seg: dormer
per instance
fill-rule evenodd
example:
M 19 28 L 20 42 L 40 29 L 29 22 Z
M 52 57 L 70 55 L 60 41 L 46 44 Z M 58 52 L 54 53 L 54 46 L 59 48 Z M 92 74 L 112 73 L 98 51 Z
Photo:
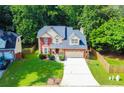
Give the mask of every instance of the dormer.
M 72 45 L 79 45 L 80 38 L 76 35 L 73 33 L 72 33 L 69 38 L 69 44 Z
M 1 37 L 0 40 L 0 48 L 5 48 L 6 44 L 6 40 L 5 42 Z

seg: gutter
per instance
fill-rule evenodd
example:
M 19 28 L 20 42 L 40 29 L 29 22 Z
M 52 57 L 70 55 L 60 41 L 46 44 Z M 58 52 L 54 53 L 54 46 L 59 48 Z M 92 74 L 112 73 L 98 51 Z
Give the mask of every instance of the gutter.
M 1 50 L 16 50 L 12 48 L 10 49 L 0 49 Z

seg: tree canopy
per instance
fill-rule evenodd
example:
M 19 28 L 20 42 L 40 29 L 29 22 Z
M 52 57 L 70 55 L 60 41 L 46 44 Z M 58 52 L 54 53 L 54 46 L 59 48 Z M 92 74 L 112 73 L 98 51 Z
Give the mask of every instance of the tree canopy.
M 91 32 L 95 29 L 99 28 L 102 24 L 106 22 L 113 17 L 118 17 L 119 13 L 118 13 L 117 9 L 115 9 L 111 6 L 105 6 L 99 5 L 93 6 L 94 5 L 90 6 L 84 6 L 84 9 L 83 7 L 82 12 L 79 18 L 80 19 L 79 24 L 79 25 L 83 27 L 86 35 L 87 37 L 88 43 L 89 41 L 89 36 Z
M 107 22 L 101 26 L 97 29 L 92 31 L 90 35 L 90 40 L 92 44 L 92 46 L 98 50 L 99 51 L 107 51 L 111 52 L 122 53 L 124 50 L 124 18 L 121 18 L 117 20 L 118 19 L 112 18 L 114 19 L 111 19 Z
M 11 29 L 12 23 L 12 16 L 11 12 L 9 8 L 9 6 L 0 6 L 0 28 L 1 28 L 5 30 L 13 30 Z

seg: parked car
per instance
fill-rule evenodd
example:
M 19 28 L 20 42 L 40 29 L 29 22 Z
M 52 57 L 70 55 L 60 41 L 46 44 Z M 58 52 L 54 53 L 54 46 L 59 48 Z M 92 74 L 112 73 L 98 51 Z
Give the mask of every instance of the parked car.
M 0 60 L 0 70 L 5 70 L 7 68 L 10 63 L 9 61 L 5 62 Z

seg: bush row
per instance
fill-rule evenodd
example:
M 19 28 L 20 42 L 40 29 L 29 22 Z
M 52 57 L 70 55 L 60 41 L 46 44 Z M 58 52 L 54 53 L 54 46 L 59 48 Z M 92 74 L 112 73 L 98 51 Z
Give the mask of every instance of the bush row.
M 51 54 L 39 54 L 39 57 L 41 60 L 49 58 L 47 59 L 51 60 L 55 60 L 55 56 Z
M 39 57 L 42 61 L 44 59 L 55 60 L 55 56 L 52 54 L 41 54 L 43 53 L 39 54 Z M 59 57 L 60 60 L 63 61 L 65 60 L 65 58 L 64 54 L 60 54 Z

